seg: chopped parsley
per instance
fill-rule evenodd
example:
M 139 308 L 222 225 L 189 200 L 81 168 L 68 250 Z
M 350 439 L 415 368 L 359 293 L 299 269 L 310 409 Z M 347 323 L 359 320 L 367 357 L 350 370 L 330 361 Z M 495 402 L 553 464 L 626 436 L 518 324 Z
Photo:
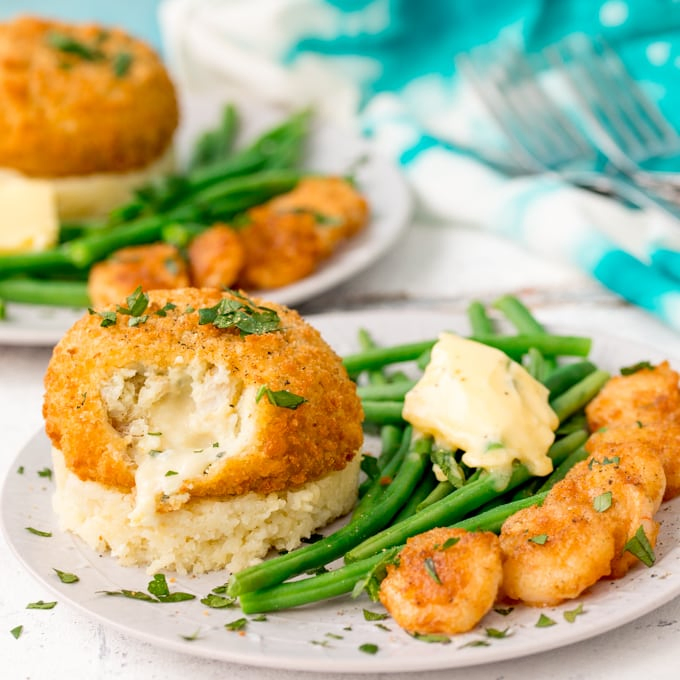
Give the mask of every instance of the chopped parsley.
M 23 465 L 17 468 L 17 474 L 19 474 L 23 475 L 25 471 L 25 469 Z
M 539 618 L 535 626 L 539 628 L 548 627 L 556 625 L 556 621 L 546 615 L 542 613 Z
M 167 312 L 175 309 L 176 305 L 168 301 L 162 308 L 160 308 L 153 313 L 160 317 L 167 317 Z
M 30 603 L 25 607 L 28 609 L 33 609 L 48 610 L 52 609 L 57 605 L 57 601 L 49 602 L 45 602 L 42 600 Z
M 148 593 L 133 590 L 123 589 L 116 591 L 98 591 L 109 596 L 120 596 L 147 602 L 159 603 L 168 603 L 191 600 L 195 599 L 195 595 L 189 593 L 179 592 L 170 592 L 166 579 L 165 574 L 155 574 L 147 587 Z
M 362 652 L 373 655 L 377 653 L 379 649 L 378 645 L 371 643 L 365 643 L 360 645 L 358 649 Z
M 486 628 L 485 630 L 487 637 L 498 639 L 503 639 L 511 636 L 510 628 L 506 628 L 501 630 L 494 628 Z
M 90 46 L 78 40 L 71 36 L 57 32 L 50 32 L 46 38 L 47 44 L 51 47 L 63 53 L 74 55 L 86 61 L 98 61 L 104 58 L 104 54 L 98 49 Z
M 608 491 L 597 496 L 593 500 L 593 505 L 594 509 L 598 512 L 604 512 L 610 508 L 612 504 L 612 491 Z
M 147 309 L 149 304 L 149 297 L 147 293 L 143 292 L 141 286 L 138 286 L 133 293 L 126 298 L 127 307 L 119 305 L 116 308 L 116 312 L 124 315 L 128 315 L 134 318 L 141 318 L 144 313 Z
M 115 76 L 121 78 L 127 75 L 133 62 L 133 55 L 128 52 L 119 52 L 113 57 L 112 66 Z
M 216 609 L 231 608 L 236 606 L 236 598 L 229 596 L 225 596 L 214 592 L 199 600 L 202 604 L 208 607 Z
M 57 575 L 62 583 L 66 584 L 70 584 L 78 582 L 80 580 L 78 576 L 72 573 L 62 571 L 53 567 L 53 570 Z
M 38 476 L 49 479 L 50 481 L 52 478 L 52 470 L 49 468 L 45 467 L 37 472 Z
M 237 328 L 243 336 L 253 334 L 263 334 L 280 330 L 281 326 L 280 318 L 275 310 L 257 305 L 247 297 L 233 290 L 227 290 L 234 298 L 225 297 L 221 299 L 219 303 L 212 307 L 199 309 L 199 325 L 211 324 L 220 329 Z
M 21 635 L 23 631 L 23 625 L 18 625 L 10 630 L 11 635 L 16 639 L 18 639 Z
M 567 622 L 572 623 L 575 621 L 576 617 L 584 613 L 583 605 L 581 602 L 576 608 L 572 610 L 568 610 L 563 613 L 564 618 Z
M 35 535 L 43 537 L 51 537 L 52 533 L 51 532 L 43 531 L 36 529 L 32 527 L 25 527 L 27 531 Z
M 194 633 L 187 635 L 181 635 L 181 638 L 187 641 L 194 641 L 199 638 L 200 632 L 200 628 L 198 628 Z
M 627 367 L 622 367 L 620 370 L 621 375 L 628 376 L 642 370 L 652 370 L 656 367 L 648 361 L 642 361 Z
M 491 646 L 489 642 L 485 640 L 473 640 L 460 646 L 459 649 L 470 647 L 486 647 Z
M 101 321 L 100 326 L 106 328 L 115 325 L 117 321 L 117 316 L 115 311 L 107 310 L 109 311 L 98 312 L 92 308 L 88 308 L 88 313 L 91 315 L 95 315 L 99 316 L 102 320 Z
M 548 534 L 540 534 L 529 538 L 528 541 L 539 545 L 543 545 L 547 542 L 548 538 Z
M 647 566 L 652 567 L 656 559 L 654 551 L 645 533 L 644 529 L 641 525 L 633 536 L 625 545 L 623 550 L 631 553 Z
M 178 475 L 178 472 L 174 470 L 167 470 L 165 474 L 166 477 Z
M 384 620 L 388 618 L 388 614 L 379 612 L 374 612 L 363 608 L 363 616 L 366 621 L 380 621 Z
M 430 557 L 424 559 L 423 564 L 424 568 L 427 573 L 436 583 L 441 585 L 441 580 L 436 570 L 436 566 L 432 558 Z
M 449 644 L 451 643 L 451 637 L 443 634 L 427 634 L 415 633 L 411 635 L 415 639 L 419 641 L 428 643 Z
M 502 607 L 497 607 L 493 610 L 497 613 L 502 616 L 507 616 L 513 612 L 514 611 L 514 607 L 501 608 Z
M 230 631 L 240 631 L 245 629 L 248 622 L 246 618 L 243 617 L 227 623 L 223 626 Z
M 301 404 L 305 403 L 308 399 L 285 390 L 275 391 L 263 384 L 258 391 L 255 399 L 258 404 L 264 395 L 272 405 L 293 410 L 297 409 Z

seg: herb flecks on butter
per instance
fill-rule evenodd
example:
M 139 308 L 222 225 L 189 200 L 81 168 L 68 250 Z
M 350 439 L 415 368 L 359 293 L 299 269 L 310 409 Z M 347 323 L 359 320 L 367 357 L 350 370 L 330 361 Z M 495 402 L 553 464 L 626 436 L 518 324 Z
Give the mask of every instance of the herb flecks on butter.
M 549 391 L 522 367 L 498 349 L 449 333 L 442 333 L 432 349 L 430 361 L 421 379 L 405 396 L 403 417 L 419 431 L 433 436 L 437 447 L 464 451 L 462 462 L 470 468 L 483 468 L 503 478 L 510 475 L 514 461 L 522 462 L 533 475 L 544 476 L 552 472 L 552 462 L 546 454 L 555 437 L 554 431 L 558 425 L 558 418 L 549 405 Z

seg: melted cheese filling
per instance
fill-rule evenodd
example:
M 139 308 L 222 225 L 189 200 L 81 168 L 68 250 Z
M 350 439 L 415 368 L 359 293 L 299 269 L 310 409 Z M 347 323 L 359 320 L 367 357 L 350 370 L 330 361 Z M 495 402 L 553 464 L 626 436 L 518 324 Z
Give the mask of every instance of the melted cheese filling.
M 187 366 L 182 363 L 163 371 L 146 365 L 118 370 L 102 388 L 102 395 L 112 424 L 127 440 L 129 454 L 136 463 L 135 482 L 135 506 L 128 519 L 135 525 L 153 524 L 159 520 L 156 512 L 176 509 L 189 500 L 192 480 L 211 473 L 220 462 L 228 457 L 242 455 L 255 435 L 255 409 L 256 387 L 244 385 L 224 368 L 193 360 Z
M 421 379 L 405 397 L 403 417 L 419 431 L 433 436 L 437 445 L 452 450 L 460 449 L 465 452 L 461 461 L 471 468 L 482 468 L 500 476 L 509 476 L 514 460 L 524 463 L 532 474 L 542 476 L 551 473 L 552 462 L 546 453 L 554 440 L 554 430 L 558 424 L 558 418 L 549 406 L 547 388 L 530 376 L 526 370 L 499 350 L 449 333 L 442 333 L 433 348 L 430 362 Z

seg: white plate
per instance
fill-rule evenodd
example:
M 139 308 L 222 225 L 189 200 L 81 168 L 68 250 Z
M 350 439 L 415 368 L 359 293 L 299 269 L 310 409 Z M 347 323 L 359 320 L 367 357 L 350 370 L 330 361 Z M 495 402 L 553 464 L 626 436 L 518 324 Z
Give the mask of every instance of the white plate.
M 559 607 L 540 609 L 518 606 L 507 617 L 491 611 L 473 632 L 455 637 L 449 645 L 429 644 L 411 638 L 388 619 L 382 622 L 390 631 L 364 619 L 363 610 L 382 611 L 380 606 L 363 597 L 357 601 L 345 596 L 321 604 L 267 615 L 267 621 L 250 621 L 243 635 L 227 631 L 223 625 L 242 616 L 239 609 L 221 610 L 207 609 L 197 600 L 175 604 L 154 604 L 106 596 L 97 591 L 122 589 L 145 590 L 150 577 L 141 569 L 119 567 L 110 557 L 97 555 L 75 537 L 60 532 L 51 509 L 51 483 L 36 476 L 36 471 L 50 465 L 48 441 L 39 433 L 21 453 L 10 470 L 23 466 L 25 474 L 10 473 L 4 485 L 1 502 L 2 524 L 9 545 L 33 576 L 54 592 L 54 598 L 128 634 L 160 646 L 204 657 L 259 666 L 303 670 L 365 673 L 418 671 L 469 666 L 525 656 L 578 642 L 613 629 L 656 608 L 680 594 L 680 499 L 664 505 L 658 516 L 662 524 L 656 551 L 657 561 L 652 569 L 639 565 L 620 581 L 603 581 L 578 600 Z M 441 330 L 449 328 L 465 331 L 467 326 L 462 316 L 424 311 L 399 312 L 382 310 L 309 317 L 340 354 L 356 350 L 356 329 L 366 327 L 382 345 L 434 337 Z M 662 357 L 651 348 L 610 337 L 596 336 L 592 356 L 602 367 L 614 370 L 641 360 L 659 361 Z M 197 577 L 179 577 L 170 587 L 203 597 L 228 578 L 224 572 Z M 78 574 L 80 583 L 62 585 L 52 568 Z M 582 603 L 585 612 L 569 624 L 562 614 Z M 485 628 L 510 629 L 506 639 L 486 638 Z M 535 626 L 542 612 L 557 623 L 541 629 Z M 358 650 L 363 643 L 374 643 L 380 648 L 374 656 Z M 29 526 L 54 533 L 51 538 L 41 538 L 25 530 Z M 470 646 L 471 641 L 487 641 L 490 646 Z M 584 329 L 571 326 L 569 332 L 582 333 Z M 195 641 L 182 639 L 199 631 Z
M 349 279 L 381 257 L 397 240 L 407 226 L 412 208 L 412 196 L 403 176 L 397 167 L 373 151 L 367 141 L 333 127 L 316 122 L 312 127 L 304 168 L 329 173 L 346 173 L 361 159 L 355 173 L 358 184 L 370 203 L 371 219 L 366 228 L 343 245 L 311 275 L 286 287 L 256 292 L 260 297 L 291 306 L 296 305 L 316 296 Z M 55 344 L 69 327 L 82 315 L 84 310 L 8 303 L 6 320 L 0 322 L 0 344 L 47 345 Z M 203 96 L 186 97 L 182 107 L 182 126 L 178 132 L 177 147 L 180 164 L 186 159 L 193 141 L 199 132 L 215 125 L 223 103 Z M 241 120 L 241 139 L 247 140 L 282 119 L 286 113 L 244 100 L 236 102 Z

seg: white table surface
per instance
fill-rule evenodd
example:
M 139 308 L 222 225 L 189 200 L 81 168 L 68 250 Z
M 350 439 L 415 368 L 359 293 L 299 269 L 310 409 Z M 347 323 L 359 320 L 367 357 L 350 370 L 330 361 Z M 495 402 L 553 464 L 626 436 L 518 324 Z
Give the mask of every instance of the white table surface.
M 416 298 L 461 311 L 471 296 L 489 299 L 507 291 L 521 294 L 540 316 L 541 307 L 565 306 L 597 328 L 657 346 L 670 354 L 679 355 L 678 336 L 642 311 L 624 305 L 574 269 L 541 260 L 497 238 L 468 229 L 431 225 L 420 221 L 381 262 L 342 287 L 301 307 L 304 314 L 330 307 L 352 307 L 364 304 L 403 304 L 407 310 Z M 11 679 L 148 679 L 177 680 L 186 678 L 255 680 L 284 680 L 302 677 L 347 678 L 331 671 L 319 674 L 248 667 L 203 659 L 159 649 L 99 624 L 65 605 L 49 611 L 26 610 L 26 603 L 51 597 L 49 592 L 22 569 L 4 540 L 0 538 L 0 677 Z M 415 674 L 420 678 L 456 680 L 551 678 L 555 680 L 669 678 L 678 677 L 677 643 L 680 632 L 680 597 L 645 617 L 590 640 L 532 657 L 466 669 Z M 42 377 L 52 349 L 0 346 L 0 478 L 15 472 L 11 463 L 18 451 L 41 426 Z M 9 631 L 21 623 L 24 633 L 16 640 Z M 413 674 L 389 674 L 395 678 L 414 678 Z

